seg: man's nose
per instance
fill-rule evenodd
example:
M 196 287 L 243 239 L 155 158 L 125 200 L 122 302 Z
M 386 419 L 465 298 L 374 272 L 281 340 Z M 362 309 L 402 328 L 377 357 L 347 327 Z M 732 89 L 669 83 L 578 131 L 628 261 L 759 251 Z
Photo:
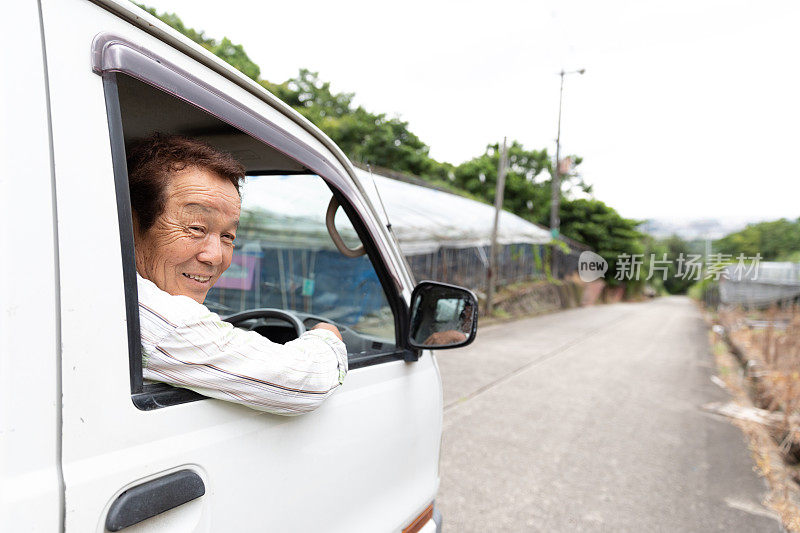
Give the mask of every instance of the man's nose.
M 223 260 L 223 247 L 220 236 L 210 234 L 204 239 L 202 247 L 196 258 L 201 262 L 215 266 L 221 264 Z

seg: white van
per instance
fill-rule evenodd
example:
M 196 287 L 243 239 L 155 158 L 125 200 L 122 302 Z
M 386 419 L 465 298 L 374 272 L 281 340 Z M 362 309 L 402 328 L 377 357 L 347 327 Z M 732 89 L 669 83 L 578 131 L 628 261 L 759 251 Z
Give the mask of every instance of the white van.
M 435 507 L 442 420 L 441 382 L 429 334 L 459 328 L 465 339 L 444 347 L 462 346 L 474 338 L 477 319 L 475 296 L 463 289 L 427 282 L 416 287 L 383 215 L 370 200 L 372 183 L 360 182 L 343 153 L 320 131 L 243 75 L 125 0 L 44 0 L 15 2 L 4 8 L 0 132 L 0 481 L 0 531 L 84 532 L 439 531 L 442 519 Z M 339 325 L 347 345 L 350 369 L 343 386 L 314 413 L 283 418 L 143 379 L 131 219 L 125 155 L 129 142 L 157 131 L 195 136 L 235 155 L 247 168 L 241 224 L 233 264 L 207 298 L 210 309 L 281 343 L 321 320 Z

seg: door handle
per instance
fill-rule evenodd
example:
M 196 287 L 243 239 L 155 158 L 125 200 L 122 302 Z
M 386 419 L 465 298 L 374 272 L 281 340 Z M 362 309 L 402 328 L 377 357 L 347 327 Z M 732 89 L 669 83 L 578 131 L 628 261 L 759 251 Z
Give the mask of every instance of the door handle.
M 106 519 L 106 530 L 113 532 L 118 531 L 181 505 L 204 495 L 205 489 L 204 482 L 198 474 L 190 470 L 181 470 L 152 480 L 128 489 L 119 496 L 111 506 Z

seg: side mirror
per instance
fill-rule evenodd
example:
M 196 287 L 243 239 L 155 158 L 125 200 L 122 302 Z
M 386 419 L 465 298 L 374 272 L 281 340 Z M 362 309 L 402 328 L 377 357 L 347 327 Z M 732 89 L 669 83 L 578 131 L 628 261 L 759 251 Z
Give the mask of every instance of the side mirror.
M 475 294 L 464 288 L 438 282 L 424 281 L 416 286 L 412 294 L 409 334 L 409 346 L 419 349 L 449 349 L 467 345 L 473 341 L 476 335 L 478 319 L 478 303 Z

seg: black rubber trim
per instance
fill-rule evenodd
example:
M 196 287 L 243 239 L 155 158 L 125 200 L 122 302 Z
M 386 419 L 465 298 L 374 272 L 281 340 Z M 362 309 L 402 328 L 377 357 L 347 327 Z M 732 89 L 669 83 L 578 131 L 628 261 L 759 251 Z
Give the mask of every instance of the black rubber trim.
M 108 72 L 102 74 L 112 156 L 121 249 L 121 254 L 126 308 L 131 394 L 140 393 L 143 385 L 142 370 L 142 360 L 138 306 L 138 294 L 135 263 L 132 217 L 123 131 L 116 77 L 114 73 Z
M 348 366 L 349 370 L 370 366 L 376 364 L 399 360 L 408 360 L 410 356 L 407 352 L 409 350 L 396 350 L 392 352 L 349 357 L 348 362 Z
M 204 482 L 197 473 L 190 470 L 181 470 L 136 486 L 123 492 L 112 504 L 107 516 L 105 526 L 108 531 L 116 532 L 205 495 Z
M 142 391 L 132 394 L 132 401 L 137 408 L 144 411 L 148 411 L 165 407 L 182 404 L 209 398 L 191 390 L 187 389 L 174 387 L 164 383 L 149 383 L 143 385 Z

